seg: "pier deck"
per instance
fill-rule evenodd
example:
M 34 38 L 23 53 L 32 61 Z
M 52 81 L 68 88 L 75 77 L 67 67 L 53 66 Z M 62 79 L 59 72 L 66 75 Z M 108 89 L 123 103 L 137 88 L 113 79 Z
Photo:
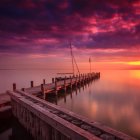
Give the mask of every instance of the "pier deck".
M 26 88 L 22 90 L 25 91 L 31 94 L 35 94 L 35 95 L 41 92 L 44 94 L 50 93 L 54 92 L 53 93 L 57 94 L 57 90 L 58 92 L 61 88 L 62 89 L 66 90 L 68 86 L 69 87 L 76 86 L 83 83 L 87 82 L 87 81 L 95 79 L 100 77 L 100 73 L 92 73 L 88 74 L 83 74 L 74 76 L 59 78 L 55 78 L 55 81 L 53 78 L 52 83 L 45 84 L 45 82 L 39 86 L 34 86 L 33 81 L 31 81 L 31 86 L 30 88 Z

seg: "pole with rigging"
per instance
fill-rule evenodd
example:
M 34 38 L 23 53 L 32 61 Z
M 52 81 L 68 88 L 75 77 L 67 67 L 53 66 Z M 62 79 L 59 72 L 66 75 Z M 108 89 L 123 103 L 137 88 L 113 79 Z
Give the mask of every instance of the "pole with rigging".
M 73 53 L 72 48 L 71 42 L 70 41 L 70 46 L 71 54 L 72 62 L 73 74 L 75 73 L 74 64 L 75 64 L 78 72 L 80 75 L 80 72 L 77 64 Z
M 71 55 L 72 63 L 73 74 L 74 76 L 74 62 L 72 49 L 71 42 L 70 43 L 70 51 Z

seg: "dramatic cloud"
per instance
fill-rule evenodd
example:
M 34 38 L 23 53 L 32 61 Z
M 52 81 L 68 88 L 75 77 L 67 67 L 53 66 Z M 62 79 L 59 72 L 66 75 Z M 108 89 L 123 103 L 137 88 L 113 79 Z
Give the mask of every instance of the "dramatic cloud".
M 29 54 L 38 55 L 43 54 L 50 55 L 54 55 L 62 53 L 62 50 L 67 51 L 68 47 L 68 41 L 71 40 L 74 48 L 78 49 L 82 56 L 83 50 L 88 50 L 87 55 L 97 56 L 95 57 L 108 56 L 117 57 L 123 55 L 123 57 L 129 57 L 133 56 L 134 60 L 134 55 L 138 56 L 138 54 L 140 47 L 140 0 L 58 0 L 0 0 L 0 50 L 1 54 L 9 53 L 16 54 Z M 124 51 L 115 51 L 121 49 Z M 107 54 L 106 51 L 112 52 Z M 98 50 L 103 50 L 100 52 L 96 51 Z M 133 50 L 131 55 L 130 50 Z M 139 59 L 138 57 L 135 58 Z

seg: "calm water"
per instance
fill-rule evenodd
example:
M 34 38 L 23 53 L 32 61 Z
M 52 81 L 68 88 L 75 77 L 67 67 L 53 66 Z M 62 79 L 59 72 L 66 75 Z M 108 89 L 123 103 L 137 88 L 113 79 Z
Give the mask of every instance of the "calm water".
M 67 93 L 66 96 L 60 97 L 57 98 L 57 104 L 72 111 L 89 118 L 94 121 L 98 121 L 106 125 L 126 133 L 127 134 L 135 137 L 140 139 L 140 82 L 140 71 L 133 71 L 135 70 L 130 71 L 126 70 L 116 71 L 109 71 L 101 71 L 101 76 L 99 80 L 94 81 L 88 85 L 80 88 L 80 90 L 74 91 L 70 94 Z M 51 78 L 56 76 L 56 72 L 61 72 L 63 71 L 45 70 L 2 70 L 0 73 L 0 77 L 2 77 L 2 81 L 0 81 L 0 91 L 3 92 L 7 89 L 12 89 L 12 82 L 16 82 L 19 88 L 25 87 L 29 87 L 30 82 L 31 80 L 35 81 L 36 86 L 41 83 L 43 78 L 46 78 L 46 82 L 51 82 Z

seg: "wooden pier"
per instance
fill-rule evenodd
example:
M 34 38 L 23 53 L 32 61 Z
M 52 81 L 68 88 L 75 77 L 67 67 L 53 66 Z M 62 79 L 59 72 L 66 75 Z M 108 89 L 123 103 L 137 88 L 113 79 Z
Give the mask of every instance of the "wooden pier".
M 86 118 L 80 116 L 73 112 L 67 110 L 59 106 L 57 106 L 39 98 L 33 95 L 38 93 L 43 92 L 44 95 L 51 93 L 53 93 L 57 94 L 57 90 L 58 91 L 62 89 L 65 90 L 68 88 L 72 88 L 73 86 L 77 86 L 83 84 L 88 81 L 92 80 L 100 76 L 100 73 L 90 73 L 92 74 L 87 74 L 70 77 L 60 78 L 53 79 L 52 83 L 48 84 L 42 83 L 44 84 L 36 87 L 34 87 L 33 81 L 31 88 L 27 88 L 23 90 L 18 90 L 16 89 L 16 85 L 14 85 L 14 91 L 7 91 L 11 98 L 12 108 L 12 110 L 14 115 L 19 121 L 35 139 L 36 140 L 136 140 L 136 139 L 117 131 L 107 127 L 99 123 L 92 121 L 91 121 Z
M 32 80 L 31 83 L 30 88 L 23 88 L 22 90 L 27 92 L 28 93 L 35 95 L 38 95 L 39 93 L 43 93 L 44 97 L 45 98 L 46 98 L 46 94 L 53 93 L 55 93 L 57 96 L 58 91 L 64 89 L 62 90 L 67 90 L 67 88 L 74 88 L 72 87 L 77 86 L 88 82 L 92 80 L 96 79 L 100 77 L 100 73 L 90 73 L 86 74 L 82 74 L 73 76 L 66 77 L 66 76 L 62 78 L 63 77 L 60 77 L 52 78 L 52 83 L 47 83 L 46 85 L 45 79 L 43 79 L 43 83 L 42 84 L 38 86 L 34 86 L 34 82 Z M 16 89 L 16 85 L 14 82 L 13 87 L 14 92 Z

